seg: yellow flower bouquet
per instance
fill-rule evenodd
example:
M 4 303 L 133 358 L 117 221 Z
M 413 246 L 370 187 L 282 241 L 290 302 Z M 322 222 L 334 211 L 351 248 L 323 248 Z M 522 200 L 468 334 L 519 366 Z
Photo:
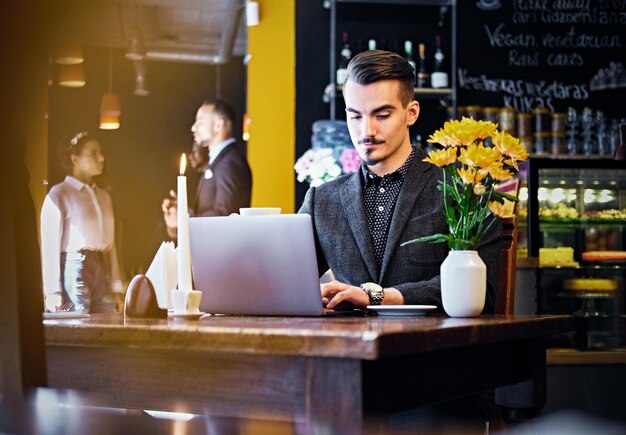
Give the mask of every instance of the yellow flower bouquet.
M 444 175 L 439 188 L 443 191 L 445 219 L 449 229 L 449 234 L 437 234 L 408 241 L 403 244 L 419 242 L 448 243 L 451 250 L 475 250 L 482 236 L 494 221 L 486 219 L 492 214 L 501 217 L 506 217 L 505 200 L 517 201 L 517 197 L 494 190 L 497 184 L 512 178 L 515 172 L 519 171 L 518 162 L 526 160 L 528 156 L 526 149 L 519 140 L 506 132 L 498 130 L 498 124 L 464 117 L 460 120 L 447 121 L 443 127 L 430 136 L 427 142 L 441 145 L 444 148 L 431 151 L 424 160 L 441 168 Z

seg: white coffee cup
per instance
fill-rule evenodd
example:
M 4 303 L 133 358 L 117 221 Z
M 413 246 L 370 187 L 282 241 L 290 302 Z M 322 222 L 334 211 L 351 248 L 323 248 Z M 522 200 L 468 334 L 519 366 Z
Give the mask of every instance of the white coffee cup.
M 199 313 L 199 306 L 202 294 L 201 291 L 194 290 L 186 291 L 174 289 L 175 290 L 171 290 L 171 299 L 173 308 L 175 313 L 179 314 L 188 313 L 186 314 Z
M 241 216 L 249 216 L 270 215 L 276 215 L 281 213 L 281 207 L 251 207 L 249 208 L 240 208 L 239 211 Z

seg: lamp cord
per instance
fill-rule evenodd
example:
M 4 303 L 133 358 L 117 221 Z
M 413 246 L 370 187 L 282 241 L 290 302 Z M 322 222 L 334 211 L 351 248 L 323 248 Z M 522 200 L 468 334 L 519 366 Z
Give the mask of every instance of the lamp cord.
M 112 44 L 110 44 L 109 47 L 109 74 L 108 89 L 109 93 L 112 93 L 113 79 L 113 53 Z

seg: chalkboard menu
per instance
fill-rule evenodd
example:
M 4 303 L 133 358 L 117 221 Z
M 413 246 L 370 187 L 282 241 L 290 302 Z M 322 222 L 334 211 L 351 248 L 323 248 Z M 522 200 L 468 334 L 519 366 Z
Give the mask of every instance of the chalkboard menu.
M 520 112 L 529 112 L 537 108 L 546 108 L 553 112 L 565 112 L 569 106 L 579 109 L 586 107 L 603 111 L 612 118 L 626 117 L 626 0 L 463 0 L 458 2 L 458 105 L 473 104 L 487 106 L 511 107 Z

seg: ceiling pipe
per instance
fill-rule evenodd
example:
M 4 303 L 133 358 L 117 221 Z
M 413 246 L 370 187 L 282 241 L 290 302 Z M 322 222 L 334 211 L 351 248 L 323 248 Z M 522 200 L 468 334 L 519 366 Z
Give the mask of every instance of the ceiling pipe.
M 224 28 L 220 40 L 217 53 L 213 54 L 199 51 L 163 50 L 152 50 L 148 49 L 144 58 L 150 60 L 171 61 L 193 63 L 216 64 L 226 64 L 230 59 L 236 38 L 239 25 L 245 6 L 245 0 L 230 0 L 226 13 L 224 21 Z

